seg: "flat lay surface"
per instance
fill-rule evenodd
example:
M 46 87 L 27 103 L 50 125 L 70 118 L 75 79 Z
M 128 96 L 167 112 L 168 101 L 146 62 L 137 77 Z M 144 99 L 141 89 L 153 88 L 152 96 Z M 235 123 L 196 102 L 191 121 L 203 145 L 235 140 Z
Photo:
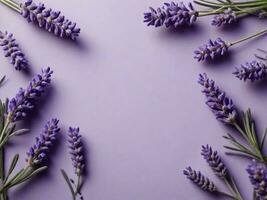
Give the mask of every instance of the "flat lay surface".
M 0 76 L 7 75 L 8 80 L 0 90 L 1 99 L 14 96 L 20 86 L 25 87 L 33 75 L 39 72 L 40 68 L 50 66 L 53 70 L 52 86 L 38 104 L 38 108 L 22 123 L 23 127 L 30 128 L 31 132 L 12 140 L 7 148 L 9 161 L 13 154 L 18 153 L 22 156 L 18 164 L 24 167 L 26 152 L 36 136 L 40 133 L 45 122 L 54 116 L 60 120 L 61 134 L 59 140 L 49 160 L 49 169 L 38 178 L 32 180 L 28 183 L 10 191 L 11 200 L 24 200 L 71 199 L 68 188 L 60 173 L 60 168 L 64 168 L 70 175 L 73 171 L 65 142 L 68 126 L 79 126 L 86 147 L 87 177 L 83 190 L 84 200 L 185 200 L 213 199 L 214 197 L 203 192 L 184 177 L 182 170 L 189 165 L 211 177 L 215 182 L 219 182 L 200 155 L 201 145 L 209 144 L 219 151 L 228 167 L 236 179 L 245 199 L 251 199 L 252 189 L 244 166 L 248 165 L 248 160 L 226 156 L 222 146 L 226 143 L 222 136 L 231 130 L 216 120 L 210 110 L 205 104 L 205 99 L 201 92 L 201 87 L 197 84 L 198 74 L 205 72 L 243 109 L 251 108 L 257 123 L 259 132 L 263 133 L 266 124 L 267 112 L 267 81 L 254 84 L 243 83 L 232 75 L 234 68 L 247 61 L 252 60 L 257 48 L 267 49 L 264 36 L 234 47 L 230 56 L 208 63 L 198 63 L 193 57 L 194 50 L 210 38 L 215 39 L 220 36 L 228 42 L 265 28 L 267 22 L 250 17 L 228 27 L 218 28 L 210 26 L 211 18 L 199 19 L 198 23 L 190 27 L 176 30 L 172 29 L 148 27 L 143 22 L 143 13 L 147 11 L 149 6 L 157 7 L 163 5 L 161 0 L 145 0 L 141 1 L 131 0 L 110 0 L 102 1 L 92 0 L 64 1 L 41 0 L 46 6 L 60 11 L 81 27 L 81 34 L 76 42 L 60 39 L 49 33 L 41 30 L 36 26 L 29 24 L 15 12 L 0 4 L 0 22 L 2 31 L 8 30 L 14 34 L 30 63 L 30 72 L 25 74 L 16 71 L 3 56 L 0 60 Z

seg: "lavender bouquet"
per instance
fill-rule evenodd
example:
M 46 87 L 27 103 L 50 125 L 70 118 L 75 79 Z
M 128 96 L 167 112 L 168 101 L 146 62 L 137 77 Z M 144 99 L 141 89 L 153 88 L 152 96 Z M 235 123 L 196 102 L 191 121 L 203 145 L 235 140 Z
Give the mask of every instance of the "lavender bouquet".
M 16 129 L 16 123 L 21 120 L 24 120 L 29 112 L 33 110 L 35 102 L 45 91 L 49 86 L 51 82 L 51 76 L 53 72 L 50 68 L 42 69 L 41 73 L 35 76 L 30 82 L 26 89 L 20 88 L 18 92 L 14 98 L 8 99 L 4 102 L 0 101 L 0 177 L 1 181 L 0 194 L 0 200 L 7 200 L 7 191 L 12 187 L 26 181 L 46 168 L 46 166 L 39 166 L 37 161 L 40 160 L 41 164 L 41 157 L 45 157 L 46 152 L 50 145 L 49 143 L 53 141 L 55 135 L 59 130 L 57 126 L 58 121 L 54 119 L 50 121 L 46 124 L 44 132 L 39 139 L 36 139 L 36 144 L 28 153 L 29 158 L 27 160 L 29 165 L 24 169 L 23 169 L 17 174 L 12 178 L 10 178 L 19 158 L 19 155 L 15 155 L 11 164 L 10 165 L 7 175 L 5 175 L 4 163 L 5 159 L 4 155 L 4 148 L 8 141 L 12 138 L 20 135 L 28 131 L 27 129 Z
M 203 92 L 207 99 L 206 103 L 210 108 L 218 120 L 225 124 L 233 127 L 237 132 L 238 136 L 234 136 L 230 134 L 225 135 L 224 138 L 232 145 L 225 145 L 224 147 L 228 150 L 227 154 L 235 155 L 245 157 L 251 160 L 251 164 L 247 167 L 249 178 L 254 190 L 253 197 L 254 200 L 259 200 L 267 198 L 267 156 L 263 150 L 267 133 L 267 130 L 260 139 L 256 129 L 255 123 L 252 117 L 250 109 L 245 112 L 239 112 L 231 99 L 216 85 L 214 81 L 205 74 L 200 74 L 198 83 L 203 87 L 202 93 Z M 230 193 L 221 192 L 214 183 L 200 173 L 193 170 L 189 167 L 183 172 L 188 178 L 204 190 L 215 193 L 222 194 L 237 200 L 244 200 L 238 189 L 232 177 L 220 158 L 217 153 L 213 151 L 211 147 L 208 145 L 202 147 L 202 154 L 204 158 L 215 173 L 218 176 L 223 180 L 229 189 Z
M 191 26 L 201 17 L 209 16 L 213 16 L 211 23 L 211 25 L 219 27 L 220 26 L 231 24 L 235 22 L 239 19 L 245 16 L 251 15 L 263 18 L 267 16 L 267 4 L 266 0 L 239 1 L 225 0 L 218 0 L 214 1 L 204 0 L 195 0 L 194 3 L 203 7 L 205 7 L 205 10 L 199 10 L 195 9 L 194 4 L 190 3 L 187 5 L 182 2 L 176 3 L 175 2 L 165 3 L 162 7 L 156 8 L 149 7 L 150 11 L 144 13 L 144 22 L 149 26 L 161 27 L 162 26 L 170 27 L 179 28 L 187 26 Z M 229 42 L 219 37 L 217 39 L 213 40 L 210 39 L 207 44 L 202 45 L 198 49 L 194 51 L 194 58 L 199 61 L 203 61 L 212 60 L 218 57 L 223 56 L 228 53 L 229 49 L 236 45 L 248 40 L 261 36 L 267 33 L 267 29 L 265 29 L 235 41 L 231 41 Z
M 187 5 L 182 2 L 174 2 L 166 3 L 161 7 L 156 8 L 149 7 L 150 11 L 144 13 L 144 22 L 149 26 L 161 27 L 159 26 L 173 27 L 186 26 L 194 24 L 200 17 L 213 16 L 211 23 L 211 25 L 218 27 L 236 22 L 239 19 L 245 16 L 250 15 L 256 16 L 262 18 L 267 16 L 267 2 L 264 0 L 238 1 L 226 0 L 216 0 L 212 1 L 206 0 L 193 0 L 194 3 L 201 6 L 205 8 L 205 10 L 197 10 L 192 2 Z

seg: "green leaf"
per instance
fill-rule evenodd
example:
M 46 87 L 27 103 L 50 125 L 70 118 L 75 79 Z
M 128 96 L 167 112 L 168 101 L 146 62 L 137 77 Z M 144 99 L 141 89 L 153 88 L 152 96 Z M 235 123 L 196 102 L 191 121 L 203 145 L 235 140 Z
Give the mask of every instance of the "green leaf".
M 18 185 L 25 182 L 38 174 L 42 172 L 48 168 L 47 166 L 42 166 L 44 167 L 41 167 L 32 171 L 24 170 L 24 172 L 20 174 L 21 175 L 17 176 L 18 177 L 11 182 L 10 180 L 10 184 L 6 187 L 9 189 L 14 186 L 17 185 Z
M 261 139 L 260 149 L 263 150 L 263 148 L 265 141 L 267 133 L 267 129 L 266 129 L 264 134 L 262 140 Z
M 61 168 L 61 172 L 70 190 L 73 197 L 75 197 L 75 193 L 69 178 L 66 172 L 62 169 Z
M 6 179 L 7 180 L 10 175 L 11 175 L 13 171 L 16 166 L 19 159 L 19 154 L 16 154 L 13 158 L 8 171 Z
M 6 76 L 3 76 L 0 80 L 0 86 L 2 86 L 2 85 L 6 79 Z
M 26 133 L 30 131 L 29 129 L 21 129 L 14 131 L 11 135 L 10 133 L 10 137 L 15 136 L 19 136 Z

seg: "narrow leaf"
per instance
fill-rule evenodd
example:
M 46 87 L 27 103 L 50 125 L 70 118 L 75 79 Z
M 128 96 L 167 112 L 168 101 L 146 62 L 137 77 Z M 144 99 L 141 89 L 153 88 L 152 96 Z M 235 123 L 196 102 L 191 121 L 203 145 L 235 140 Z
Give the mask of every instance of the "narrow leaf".
M 17 163 L 19 159 L 19 154 L 16 154 L 13 158 L 9 168 L 8 173 L 6 179 L 8 179 L 8 178 L 11 174 L 16 166 Z
M 2 85 L 6 79 L 6 76 L 3 76 L 0 80 L 0 86 L 2 86 Z
M 75 197 L 75 193 L 69 178 L 66 172 L 62 169 L 61 168 L 61 172 L 65 180 L 66 181 L 69 188 L 71 192 L 73 197 Z
M 260 149 L 263 150 L 263 148 L 265 141 L 267 133 L 267 129 L 266 129 L 264 134 L 262 140 L 261 139 Z
M 11 135 L 10 133 L 10 137 L 15 136 L 19 136 L 26 133 L 30 131 L 29 129 L 21 129 L 14 131 Z

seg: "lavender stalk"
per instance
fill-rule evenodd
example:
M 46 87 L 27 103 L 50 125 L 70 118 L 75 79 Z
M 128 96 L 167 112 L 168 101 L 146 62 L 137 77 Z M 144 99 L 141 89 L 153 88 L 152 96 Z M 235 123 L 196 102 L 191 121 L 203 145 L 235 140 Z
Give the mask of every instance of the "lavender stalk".
M 219 190 L 217 186 L 208 178 L 203 175 L 200 171 L 196 171 L 191 168 L 192 167 L 187 167 L 183 172 L 186 177 L 196 185 L 201 188 L 201 189 L 210 193 L 224 195 L 233 199 L 238 200 L 242 200 L 242 198 L 240 199 L 230 194 Z
M 6 57 L 10 57 L 10 62 L 13 66 L 14 64 L 15 69 L 20 71 L 21 70 L 26 70 L 27 68 L 28 62 L 15 39 L 14 40 L 13 34 L 6 32 L 4 33 L 0 31 L 0 46 L 2 46 L 4 52 L 4 56 Z
M 220 38 L 218 38 L 215 40 L 208 40 L 210 41 L 202 46 L 201 46 L 196 50 L 194 52 L 194 58 L 199 61 L 205 61 L 212 60 L 216 58 L 221 57 L 227 54 L 229 50 L 229 48 L 233 46 L 246 41 L 263 35 L 267 33 L 267 29 L 265 29 L 261 31 L 254 34 L 241 39 L 233 42 L 227 42 Z
M 70 179 L 66 172 L 62 169 L 61 168 L 61 172 L 64 178 L 68 185 L 72 195 L 73 200 L 74 200 L 79 196 L 81 200 L 83 197 L 81 193 L 82 181 L 82 176 L 84 172 L 85 164 L 84 158 L 83 151 L 82 137 L 79 132 L 79 128 L 77 128 L 69 127 L 68 141 L 72 163 L 77 177 L 77 181 L 76 182 L 72 179 Z
M 33 23 L 38 25 L 39 27 L 44 29 L 49 32 L 51 32 L 55 35 L 64 38 L 68 38 L 74 40 L 78 37 L 80 32 L 80 28 L 76 27 L 76 23 L 74 23 L 69 20 L 63 15 L 60 14 L 62 13 L 58 11 L 54 11 L 51 9 L 46 9 L 43 3 L 36 4 L 31 0 L 26 0 L 24 3 L 20 4 L 11 0 L 0 0 L 0 2 L 1 2 L 16 11 L 20 13 L 29 23 Z
M 37 75 L 32 80 L 29 84 L 27 88 L 27 89 L 20 88 L 16 96 L 6 103 L 1 105 L 5 111 L 4 117 L 4 125 L 1 132 L 0 139 L 0 148 L 2 148 L 6 143 L 10 137 L 21 134 L 23 132 L 28 131 L 23 129 L 15 131 L 16 127 L 15 121 L 16 122 L 25 118 L 28 112 L 33 109 L 35 100 L 38 98 L 44 93 L 46 88 L 50 85 L 51 80 L 51 76 L 53 72 L 50 68 L 45 68 L 47 69 L 42 69 L 41 73 Z

